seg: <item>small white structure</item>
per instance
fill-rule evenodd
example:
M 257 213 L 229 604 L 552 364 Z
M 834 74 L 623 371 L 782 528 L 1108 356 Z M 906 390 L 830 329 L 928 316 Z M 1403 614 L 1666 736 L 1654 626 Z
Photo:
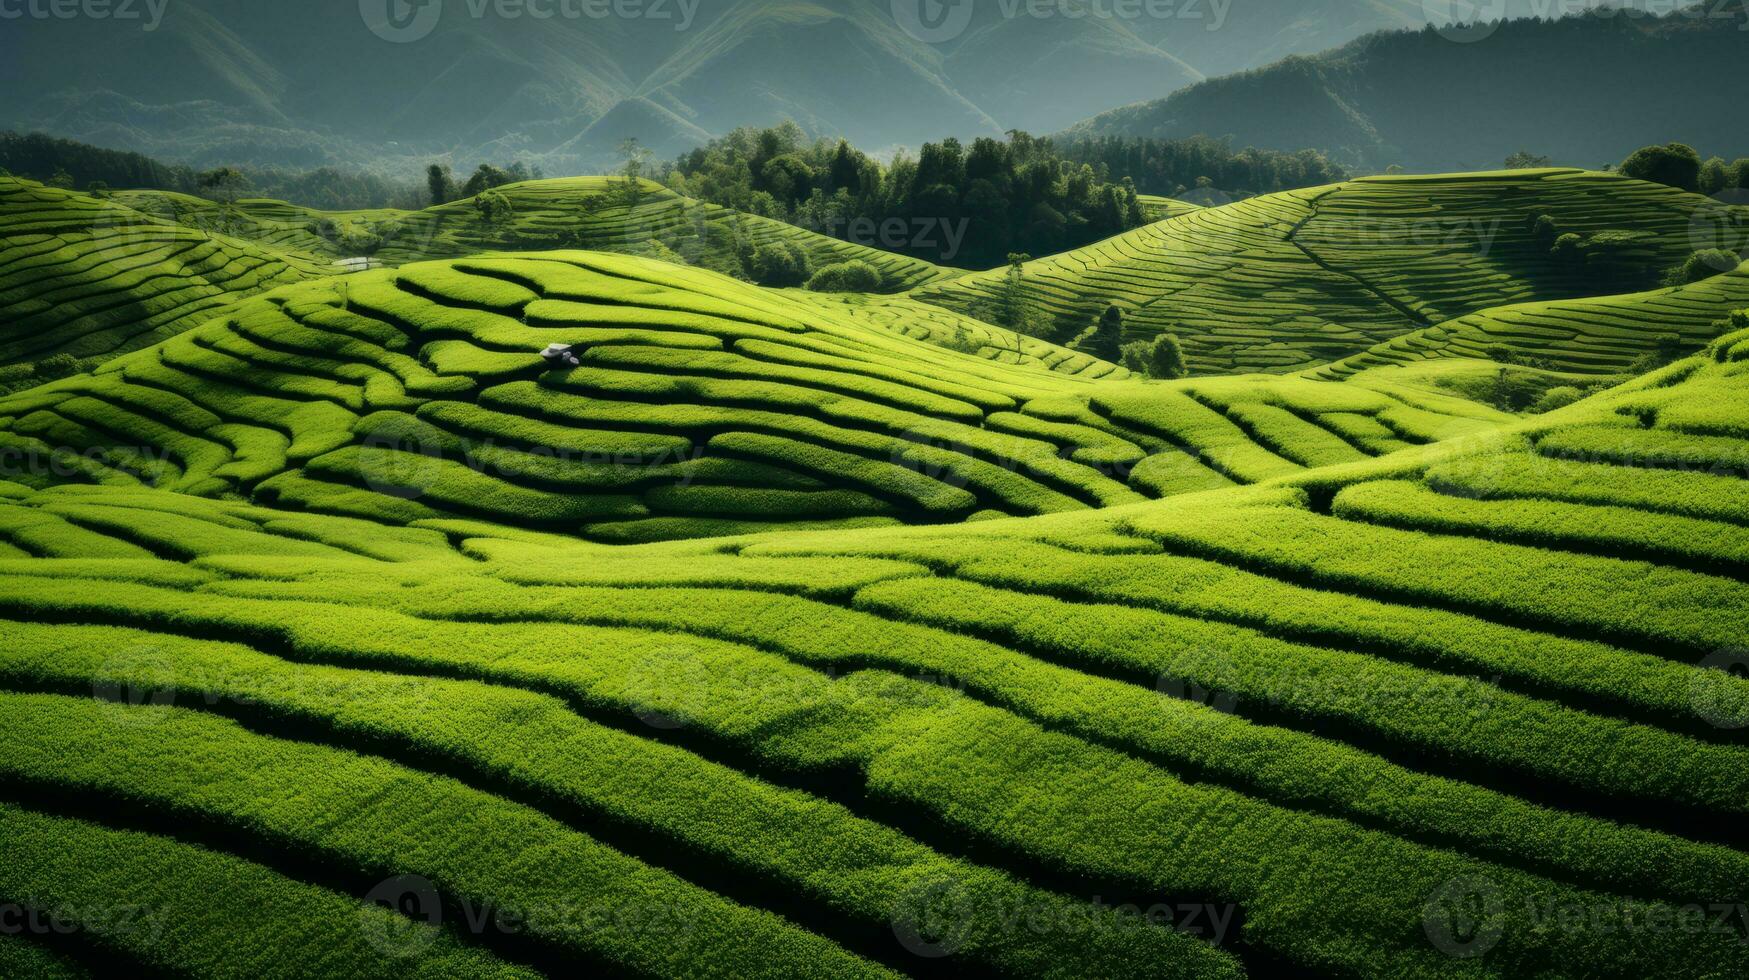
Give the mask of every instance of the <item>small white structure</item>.
M 573 367 L 580 366 L 580 360 L 574 345 L 550 344 L 542 353 L 542 357 L 551 365 L 567 365 Z

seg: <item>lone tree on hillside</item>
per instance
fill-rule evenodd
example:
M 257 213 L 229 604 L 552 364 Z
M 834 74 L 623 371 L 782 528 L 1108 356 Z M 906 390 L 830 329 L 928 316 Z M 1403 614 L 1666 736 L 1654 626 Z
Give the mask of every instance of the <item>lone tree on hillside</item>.
M 1024 264 L 1032 259 L 1027 253 L 1009 253 L 1006 273 L 991 297 L 973 303 L 970 312 L 974 317 L 1009 329 L 1026 336 L 1039 337 L 1049 332 L 1050 325 L 1034 304 L 1024 286 Z
M 1161 380 L 1175 380 L 1189 376 L 1189 370 L 1178 337 L 1172 334 L 1159 334 L 1151 341 L 1137 341 L 1123 345 L 1121 363 L 1134 373 Z
M 198 187 L 214 196 L 228 207 L 233 206 L 241 191 L 247 187 L 248 181 L 244 174 L 236 168 L 227 166 L 203 172 L 197 178 Z
M 1114 305 L 1108 305 L 1104 312 L 1093 325 L 1087 328 L 1071 342 L 1070 347 L 1083 353 L 1114 363 L 1121 362 L 1123 355 L 1123 320 L 1121 310 Z
M 1173 380 L 1189 376 L 1189 369 L 1178 337 L 1173 334 L 1159 334 L 1154 340 L 1151 347 L 1148 365 L 1149 372 L 1153 377 L 1165 380 Z
M 433 163 L 427 169 L 427 180 L 431 206 L 440 206 L 456 199 L 456 188 L 452 173 L 448 166 Z
M 513 223 L 515 215 L 513 204 L 499 191 L 487 191 L 475 197 L 474 205 L 483 222 L 492 229 L 502 231 Z
M 1619 172 L 1624 176 L 1659 183 L 1693 192 L 1699 189 L 1701 161 L 1696 150 L 1687 144 L 1672 143 L 1661 146 L 1648 146 L 1634 152 L 1620 165 Z
M 811 266 L 807 255 L 794 241 L 767 242 L 757 247 L 750 258 L 748 271 L 756 283 L 763 286 L 780 287 L 800 286 L 807 282 L 811 274 Z
M 622 183 L 621 192 L 625 206 L 634 207 L 641 203 L 643 191 L 641 183 L 653 152 L 643 145 L 635 138 L 629 138 L 619 143 L 619 150 L 624 160 L 621 169 Z

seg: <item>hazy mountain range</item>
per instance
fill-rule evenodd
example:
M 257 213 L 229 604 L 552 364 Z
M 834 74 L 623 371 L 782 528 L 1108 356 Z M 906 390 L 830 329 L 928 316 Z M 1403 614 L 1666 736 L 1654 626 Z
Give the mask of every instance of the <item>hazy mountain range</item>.
M 790 117 L 814 133 L 845 136 L 873 152 L 952 134 L 967 138 L 1012 129 L 1049 132 L 1126 101 L 1174 91 L 1212 76 L 1330 47 L 1369 30 L 1420 23 L 1420 0 L 1179 0 L 1149 7 L 1105 0 L 609 0 L 313 0 L 267 4 L 249 0 L 130 0 L 133 18 L 9 20 L 0 30 L 0 127 L 46 132 L 192 163 L 236 162 L 295 166 L 371 163 L 452 150 L 461 160 L 550 154 L 593 164 L 610 157 L 620 138 L 636 136 L 666 157 L 740 125 L 768 125 Z
M 448 153 L 461 165 L 525 158 L 556 173 L 598 170 L 615 162 L 619 141 L 634 136 L 666 158 L 734 128 L 793 119 L 814 135 L 843 136 L 873 153 L 951 135 L 967 138 L 1015 129 L 1157 136 L 1232 135 L 1239 145 L 1324 149 L 1353 166 L 1430 169 L 1492 164 L 1519 147 L 1557 156 L 1558 162 L 1595 165 L 1655 138 L 1721 143 L 1742 117 L 1731 78 L 1749 52 L 1749 36 L 1726 19 L 1687 20 L 1663 30 L 1620 19 L 1606 29 L 1521 22 L 1472 44 L 1421 29 L 1446 0 L 908 0 L 259 0 L 118 0 L 109 18 L 25 18 L 0 21 L 0 128 L 41 131 L 181 162 L 305 168 L 331 164 L 396 170 Z M 1507 14 L 1536 12 L 1538 0 L 1511 0 Z
M 1749 6 L 1742 0 L 1710 0 L 1689 10 L 1660 17 L 1590 14 L 1556 21 L 1520 20 L 1469 32 L 1426 29 L 1370 35 L 1319 56 L 1289 58 L 1265 68 L 1199 83 L 1165 97 L 1105 112 L 1070 129 L 1070 135 L 1174 138 L 1200 134 L 1232 136 L 1236 144 L 1288 150 L 1313 146 L 1344 165 L 1373 170 L 1398 165 L 1415 172 L 1498 168 L 1506 156 L 1520 150 L 1551 157 L 1558 164 L 1595 167 L 1616 162 L 1645 143 L 1681 141 L 1726 158 L 1749 155 L 1749 125 L 1745 125 L 1742 78 L 1749 61 Z

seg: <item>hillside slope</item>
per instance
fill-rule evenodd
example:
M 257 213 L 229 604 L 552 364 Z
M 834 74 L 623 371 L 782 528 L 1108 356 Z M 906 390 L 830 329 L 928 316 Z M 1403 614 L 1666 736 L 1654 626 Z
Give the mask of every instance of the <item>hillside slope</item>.
M 1481 358 L 1504 346 L 1519 361 L 1541 360 L 1559 371 L 1590 374 L 1619 374 L 1629 371 L 1636 360 L 1673 341 L 1680 349 L 1701 346 L 1721 334 L 1720 323 L 1728 312 L 1749 306 L 1749 262 L 1736 270 L 1685 286 L 1640 293 L 1503 306 L 1460 317 L 1409 333 L 1313 372 L 1317 377 L 1338 378 L 1385 364 L 1409 364 L 1436 358 Z
M 194 227 L 214 227 L 275 246 L 290 247 L 337 259 L 363 256 L 386 265 L 510 250 L 573 248 L 646 252 L 662 248 L 697 266 L 728 272 L 738 253 L 772 242 L 796 243 L 815 266 L 856 259 L 870 263 L 883 275 L 883 290 L 902 290 L 946 278 L 954 273 L 920 260 L 818 234 L 782 222 L 686 198 L 649 179 L 639 181 L 635 200 L 628 199 L 626 182 L 622 178 L 572 176 L 510 184 L 494 189 L 512 207 L 509 218 L 495 223 L 482 214 L 474 197 L 418 211 L 387 209 L 331 213 L 272 200 L 243 200 L 230 207 L 210 200 L 157 191 L 117 192 L 115 199 L 147 213 L 163 213 Z M 326 236 L 321 229 L 325 222 L 333 226 Z
M 487 221 L 472 198 L 421 211 L 323 212 L 274 200 L 243 200 L 230 205 L 166 191 L 118 191 L 101 199 L 0 176 L 0 319 L 0 382 L 29 383 L 28 364 L 62 352 L 89 364 L 163 340 L 201 321 L 218 307 L 273 287 L 372 266 L 516 249 L 588 248 L 658 255 L 725 272 L 741 272 L 741 258 L 763 243 L 788 242 L 800 247 L 815 267 L 855 259 L 870 263 L 884 276 L 883 289 L 900 290 L 946 278 L 953 273 L 928 263 L 813 233 L 787 224 L 694 201 L 645 180 L 635 204 L 624 200 L 624 181 L 589 177 L 538 181 L 499 188 L 514 212 L 507 221 Z
M 867 529 L 613 548 L 453 518 L 378 523 L 123 486 L 0 486 L 0 713 L 12 742 L 0 758 L 0 901 L 50 898 L 67 911 L 146 906 L 178 927 L 107 932 L 101 951 L 120 967 L 261 973 L 290 960 L 350 976 L 391 971 L 523 977 L 586 968 L 687 977 L 890 976 L 932 968 L 1016 976 L 1475 975 L 1580 975 L 1735 976 L 1749 971 L 1749 948 L 1734 929 L 1628 928 L 1746 901 L 1749 680 L 1731 672 L 1749 628 L 1748 330 L 1681 364 L 1558 414 L 1421 451 L 1165 501 L 947 527 Z M 661 909 L 689 927 L 651 931 L 647 918 L 538 916 L 505 935 L 392 929 L 378 895 L 406 916 L 441 901 L 493 908 Z M 7 962 L 55 963 L 61 949 L 8 935 Z M 639 271 L 634 259 L 569 256 L 535 262 Z M 407 284 L 462 284 L 425 266 L 404 272 Z M 1547 909 L 1570 910 L 1590 927 L 1550 928 Z M 1069 927 L 1013 929 L 1014 910 Z M 1131 895 L 1155 913 L 1145 920 L 1117 910 Z
M 1140 338 L 1167 331 L 1180 336 L 1194 372 L 1297 371 L 1350 356 L 1423 327 L 1498 306 L 1616 292 L 1650 285 L 1660 271 L 1685 259 L 1695 247 L 1691 223 L 1717 205 L 1700 196 L 1607 174 L 1566 169 L 1414 177 L 1372 177 L 1326 187 L 1274 194 L 1185 213 L 1092 246 L 1027 263 L 1023 277 L 1027 293 L 1060 323 L 1085 324 L 1109 303 L 1124 309 L 1126 330 Z M 1628 232 L 1634 248 L 1613 268 L 1562 260 L 1535 231 L 1536 220 L 1546 213 L 1562 231 L 1590 238 L 1604 232 Z M 995 270 L 918 288 L 913 297 L 964 311 L 995 292 L 1006 270 Z
M 1749 10 L 1741 0 L 1690 4 L 1694 13 L 1677 12 L 1664 17 L 1583 15 L 1552 21 L 1513 21 L 1459 44 L 1432 27 L 1374 34 L 1313 57 L 1292 57 L 1267 67 L 1207 81 L 1168 95 L 1104 112 L 1069 128 L 1067 136 L 1123 135 L 1171 139 L 1203 134 L 1232 136 L 1234 143 L 1289 151 L 1313 146 L 1345 165 L 1378 171 L 1395 164 L 1419 172 L 1491 168 L 1521 149 L 1551 157 L 1558 164 L 1593 167 L 1618 162 L 1643 144 L 1679 139 L 1730 159 L 1749 155 L 1749 136 L 1735 120 L 1735 92 L 1714 82 L 1731 75 L 1749 52 Z M 1451 93 L 1430 110 L 1428 92 Z
M 233 299 L 336 271 L 323 257 L 295 248 L 266 246 L 247 237 L 213 233 L 137 211 L 117 203 L 9 178 L 0 178 L 0 380 L 20 366 L 62 353 L 86 360 L 144 347 L 183 331 Z
M 26 463 L 17 479 L 41 484 L 48 469 L 71 467 L 81 480 L 169 489 L 400 522 L 466 516 L 615 540 L 707 536 L 771 525 L 928 523 L 1103 507 L 1351 462 L 1494 427 L 1510 418 L 1458 399 L 1406 399 L 1324 382 L 1259 378 L 1166 385 L 1133 381 L 1117 366 L 987 328 L 967 345 L 983 358 L 924 343 L 906 301 L 848 300 L 763 290 L 703 271 L 602 253 L 554 252 L 429 263 L 286 288 L 239 304 L 199 328 L 83 375 L 0 399 L 0 444 Z M 550 344 L 576 345 L 577 366 L 545 363 L 540 353 Z

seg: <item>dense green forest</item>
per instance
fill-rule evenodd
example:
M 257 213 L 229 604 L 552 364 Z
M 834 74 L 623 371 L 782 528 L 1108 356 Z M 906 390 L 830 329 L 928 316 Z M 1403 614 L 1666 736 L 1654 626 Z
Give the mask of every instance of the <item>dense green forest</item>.
M 950 265 L 983 268 L 1001 264 L 1011 251 L 1047 253 L 1094 242 L 1146 222 L 1131 182 L 1101 178 L 1091 167 L 1064 159 L 1050 143 L 1016 131 L 1003 140 L 980 137 L 967 146 L 955 138 L 924 144 L 916 156 L 901 152 L 884 165 L 843 141 L 811 140 L 793 122 L 766 129 L 742 128 L 682 156 L 659 176 L 675 190 L 706 201 L 789 222 L 836 237 Z
M 739 210 L 780 219 L 840 238 L 946 264 L 978 268 L 1001 266 L 1011 253 L 1047 254 L 1093 243 L 1145 223 L 1136 193 L 1179 194 L 1199 187 L 1237 196 L 1329 183 L 1347 176 L 1314 151 L 1291 154 L 1251 150 L 1235 151 L 1225 142 L 1205 137 L 1178 141 L 1135 139 L 1083 140 L 1064 145 L 1014 130 L 1001 140 L 980 136 L 968 146 L 953 138 L 925 144 L 914 157 L 903 150 L 885 165 L 841 140 L 810 140 L 793 122 L 768 129 L 743 128 L 688 153 L 657 175 L 678 192 Z
M 1308 149 L 1290 153 L 1249 147 L 1235 152 L 1231 140 L 1199 135 L 1184 139 L 1158 139 L 1141 137 L 1105 136 L 1051 141 L 1066 160 L 1092 165 L 1097 173 L 1122 175 L 1133 180 L 1140 193 L 1179 197 L 1202 188 L 1213 188 L 1228 196 L 1243 197 L 1339 182 L 1351 176 L 1346 169 L 1331 162 L 1319 151 Z

